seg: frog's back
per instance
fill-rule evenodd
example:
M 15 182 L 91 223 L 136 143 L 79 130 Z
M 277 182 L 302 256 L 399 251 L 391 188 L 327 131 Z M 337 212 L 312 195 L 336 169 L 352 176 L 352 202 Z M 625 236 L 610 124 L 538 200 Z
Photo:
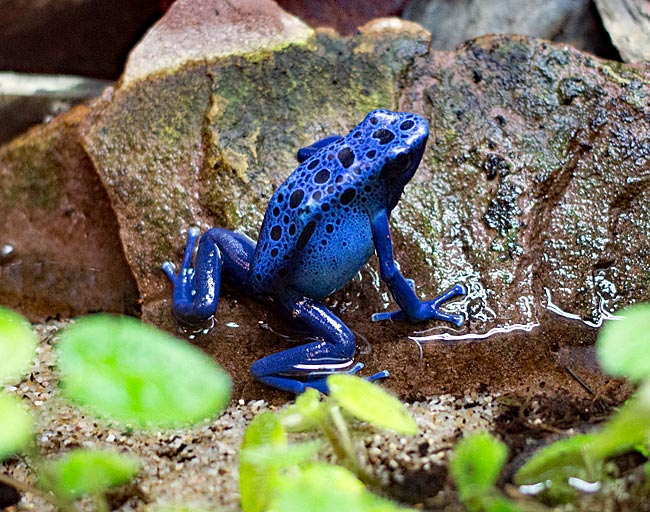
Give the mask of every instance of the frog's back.
M 374 251 L 370 220 L 378 210 L 395 206 L 386 204 L 387 198 L 386 181 L 379 176 L 386 163 L 386 153 L 400 135 L 399 126 L 417 115 L 375 111 L 345 137 L 317 152 L 298 167 L 276 191 L 270 201 L 262 226 L 253 262 L 251 280 L 259 294 L 273 294 L 291 291 L 317 299 L 323 298 L 347 283 L 367 261 Z

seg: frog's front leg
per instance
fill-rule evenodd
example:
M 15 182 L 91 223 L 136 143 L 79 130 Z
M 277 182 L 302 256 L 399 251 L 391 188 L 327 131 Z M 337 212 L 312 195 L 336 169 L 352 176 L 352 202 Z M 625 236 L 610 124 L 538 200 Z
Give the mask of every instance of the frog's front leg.
M 301 393 L 308 387 L 313 387 L 324 393 L 328 392 L 326 378 L 333 373 L 345 371 L 356 374 L 363 366 L 360 362 L 353 366 L 353 358 L 356 347 L 354 334 L 342 321 L 321 303 L 305 297 L 288 295 L 284 297 L 273 298 L 273 302 L 279 306 L 291 319 L 313 335 L 314 341 L 270 355 L 254 362 L 250 371 L 256 379 L 270 386 L 297 394 Z M 388 371 L 383 371 L 366 378 L 371 381 L 389 376 Z
M 459 327 L 464 324 L 464 316 L 459 314 L 448 314 L 438 308 L 441 304 L 453 298 L 467 293 L 466 287 L 462 284 L 457 284 L 433 300 L 427 301 L 420 301 L 416 295 L 413 281 L 405 279 L 398 269 L 394 259 L 387 212 L 383 210 L 372 220 L 372 229 L 373 239 L 380 264 L 380 272 L 382 280 L 386 283 L 399 307 L 400 311 L 377 313 L 372 316 L 372 321 L 378 321 L 391 319 L 396 320 L 407 319 L 414 322 L 432 319 L 447 321 Z
M 313 143 L 309 146 L 299 149 L 296 155 L 296 158 L 300 164 L 305 161 L 321 149 L 334 143 L 342 139 L 341 135 L 332 135 L 319 140 Z
M 218 303 L 222 271 L 226 279 L 241 290 L 252 294 L 248 277 L 250 265 L 256 244 L 249 238 L 242 234 L 219 228 L 213 228 L 204 233 L 199 242 L 194 267 L 192 267 L 192 257 L 196 241 L 199 236 L 199 228 L 193 227 L 188 230 L 187 240 L 183 261 L 177 275 L 173 263 L 166 261 L 161 266 L 174 286 L 172 311 L 175 317 L 183 324 L 194 327 L 201 326 L 215 314 Z

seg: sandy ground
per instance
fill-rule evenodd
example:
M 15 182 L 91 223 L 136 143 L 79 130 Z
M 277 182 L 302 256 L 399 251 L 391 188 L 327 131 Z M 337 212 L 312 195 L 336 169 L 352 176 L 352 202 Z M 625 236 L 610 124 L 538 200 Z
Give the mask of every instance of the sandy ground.
M 122 511 L 158 509 L 162 505 L 183 503 L 212 510 L 239 510 L 238 467 L 238 452 L 246 426 L 255 415 L 263 411 L 280 409 L 261 400 L 245 402 L 241 400 L 231 404 L 221 417 L 191 429 L 158 431 L 141 431 L 98 420 L 71 405 L 60 396 L 54 350 L 58 337 L 57 333 L 66 323 L 53 321 L 36 327 L 41 339 L 37 360 L 32 371 L 20 385 L 7 388 L 30 404 L 37 418 L 36 442 L 44 456 L 53 457 L 75 447 L 111 449 L 139 456 L 144 461 L 142 471 L 136 481 L 110 496 L 111 507 Z M 367 457 L 375 473 L 384 484 L 398 490 L 398 494 L 405 497 L 422 493 L 421 486 L 444 486 L 444 472 L 438 468 L 447 461 L 450 448 L 462 433 L 474 430 L 490 429 L 494 418 L 498 414 L 496 402 L 488 395 L 457 397 L 439 395 L 427 401 L 407 404 L 421 430 L 417 436 L 407 437 L 378 431 L 359 423 L 356 433 L 359 445 L 366 448 Z M 15 478 L 29 482 L 34 480 L 26 461 L 20 457 L 4 462 L 2 470 Z M 54 508 L 35 495 L 25 494 L 21 502 L 9 510 L 22 511 L 29 510 L 48 511 Z M 443 491 L 423 505 L 427 508 L 446 500 Z M 81 503 L 84 510 L 92 510 L 91 503 Z

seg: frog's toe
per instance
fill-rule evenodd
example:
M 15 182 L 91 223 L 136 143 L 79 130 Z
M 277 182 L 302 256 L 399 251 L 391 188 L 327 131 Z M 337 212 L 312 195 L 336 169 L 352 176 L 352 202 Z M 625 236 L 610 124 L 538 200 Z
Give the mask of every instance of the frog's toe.
M 382 379 L 389 378 L 390 374 L 388 370 L 383 370 L 381 371 L 376 373 L 368 377 L 365 377 L 365 380 L 371 382 Z
M 371 317 L 371 321 L 373 322 L 386 321 L 390 320 L 397 321 L 405 320 L 407 318 L 405 314 L 400 310 L 396 310 L 398 311 L 382 312 L 374 313 Z
M 162 269 L 165 273 L 172 283 L 175 283 L 177 277 L 175 271 L 175 265 L 170 261 L 164 261 L 162 264 Z

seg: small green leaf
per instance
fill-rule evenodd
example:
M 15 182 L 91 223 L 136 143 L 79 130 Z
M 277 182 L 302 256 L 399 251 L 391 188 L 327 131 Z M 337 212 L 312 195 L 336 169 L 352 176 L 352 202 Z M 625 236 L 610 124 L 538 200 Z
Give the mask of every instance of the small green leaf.
M 228 374 L 198 349 L 155 328 L 132 318 L 103 315 L 94 315 L 82 319 L 65 331 L 58 346 L 62 382 L 65 394 L 71 399 L 115 420 L 162 427 L 174 427 L 200 421 L 221 411 L 229 402 L 231 383 Z
M 278 467 L 259 465 L 246 461 L 244 456 L 240 461 L 240 485 L 241 505 L 243 512 L 261 512 L 266 510 L 272 496 L 272 490 L 277 483 L 280 472 Z M 285 448 L 287 444 L 286 433 L 277 416 L 269 411 L 258 415 L 252 420 L 245 433 L 242 445 L 242 453 L 264 447 L 271 449 Z
M 450 472 L 459 490 L 461 501 L 465 501 L 476 496 L 482 496 L 490 492 L 496 483 L 507 458 L 508 451 L 506 445 L 486 432 L 482 432 L 463 439 L 456 445 L 450 467 Z
M 418 432 L 417 424 L 401 402 L 378 386 L 354 375 L 342 374 L 336 374 L 328 377 L 327 382 L 330 391 L 330 395 L 345 411 L 362 420 L 377 426 L 405 434 L 414 435 Z
M 44 486 L 59 496 L 74 499 L 91 494 L 103 493 L 109 488 L 127 483 L 136 476 L 139 471 L 140 465 L 139 459 L 110 451 L 78 449 L 68 453 L 57 460 L 49 461 L 43 466 L 41 480 Z
M 514 480 L 517 485 L 529 485 L 547 481 L 551 481 L 551 485 L 559 486 L 564 484 L 569 476 L 585 476 L 585 458 L 590 449 L 590 444 L 600 435 L 595 433 L 581 434 L 557 441 L 552 444 L 541 449 L 516 472 Z
M 322 447 L 322 442 L 315 440 L 308 442 L 285 445 L 264 445 L 256 447 L 243 448 L 240 452 L 240 463 L 242 464 L 254 466 L 259 469 L 263 469 L 267 471 L 272 468 L 277 469 L 281 469 L 302 464 L 312 459 Z
M 5 307 L 0 307 L 0 355 L 0 383 L 8 383 L 20 378 L 28 369 L 33 360 L 35 349 L 37 345 L 37 339 L 28 321 L 22 316 Z
M 0 392 L 0 461 L 20 451 L 28 445 L 32 438 L 33 420 L 27 409 L 17 397 Z
M 287 406 L 280 414 L 280 419 L 285 429 L 290 432 L 303 432 L 313 430 L 318 426 L 319 422 L 323 415 L 325 410 L 324 406 L 320 399 L 320 392 L 313 388 L 307 388 L 303 393 L 296 397 L 295 403 Z
M 401 510 L 396 504 L 371 494 L 357 478 L 349 471 L 342 467 L 323 464 L 313 464 L 303 470 L 298 474 L 289 475 L 281 479 L 277 485 L 269 512 L 394 512 Z
M 588 453 L 592 459 L 604 459 L 635 450 L 636 446 L 647 442 L 650 431 L 650 404 L 642 398 L 650 391 L 650 381 L 646 381 L 635 395 L 629 399 L 621 409 L 607 421 L 601 432 L 593 441 L 588 448 Z
M 650 304 L 638 304 L 623 310 L 616 315 L 623 316 L 623 320 L 607 322 L 600 331 L 596 346 L 598 356 L 603 367 L 608 373 L 617 376 L 624 376 L 636 382 L 650 376 Z

